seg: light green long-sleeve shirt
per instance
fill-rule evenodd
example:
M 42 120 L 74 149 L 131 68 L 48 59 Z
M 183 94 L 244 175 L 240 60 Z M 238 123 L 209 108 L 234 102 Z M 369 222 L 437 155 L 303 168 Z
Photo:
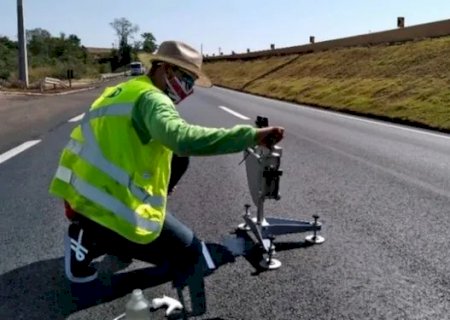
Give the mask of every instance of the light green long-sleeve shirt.
M 239 152 L 256 144 L 256 128 L 249 125 L 237 125 L 231 128 L 212 128 L 189 124 L 185 120 L 181 118 L 173 103 L 166 95 L 161 92 L 145 93 L 138 101 L 132 111 L 132 121 L 138 135 L 143 143 L 147 143 L 152 139 L 156 139 L 179 156 L 199 156 L 216 155 Z

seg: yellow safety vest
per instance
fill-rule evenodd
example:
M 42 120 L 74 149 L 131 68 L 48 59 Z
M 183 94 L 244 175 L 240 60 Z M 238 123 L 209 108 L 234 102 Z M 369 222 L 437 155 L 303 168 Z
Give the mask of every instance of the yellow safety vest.
M 145 146 L 140 140 L 132 125 L 131 116 L 132 108 L 143 93 L 161 95 L 161 91 L 153 85 L 147 76 L 141 76 L 113 87 L 107 88 L 86 113 L 78 126 L 73 129 L 70 140 L 62 153 L 58 168 L 50 186 L 49 192 L 66 200 L 75 211 L 109 229 L 136 243 L 145 244 L 152 242 L 159 236 L 165 217 L 168 185 L 170 176 L 170 166 L 172 151 L 153 139 Z

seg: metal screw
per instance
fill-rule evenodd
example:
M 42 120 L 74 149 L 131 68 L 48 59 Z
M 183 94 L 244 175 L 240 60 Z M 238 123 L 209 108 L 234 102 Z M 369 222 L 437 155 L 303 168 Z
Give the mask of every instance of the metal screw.
M 245 215 L 248 216 L 250 215 L 249 210 L 251 206 L 249 204 L 245 204 Z
M 318 225 L 317 222 L 319 218 L 319 215 L 315 214 L 313 215 L 314 221 L 314 226 L 316 227 Z M 313 238 L 315 241 L 316 237 L 316 228 L 314 228 L 313 233 Z
M 268 238 L 270 241 L 269 249 L 268 254 L 268 261 L 269 265 L 270 265 L 274 249 L 273 248 L 273 242 L 275 238 L 273 235 L 269 235 Z

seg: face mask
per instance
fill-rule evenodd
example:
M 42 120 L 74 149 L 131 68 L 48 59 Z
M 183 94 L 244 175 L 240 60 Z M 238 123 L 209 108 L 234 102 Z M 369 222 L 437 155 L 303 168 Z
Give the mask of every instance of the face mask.
M 187 75 L 180 76 L 182 77 L 175 76 L 170 79 L 168 79 L 166 75 L 165 79 L 167 86 L 165 93 L 166 93 L 176 105 L 193 93 L 194 79 Z

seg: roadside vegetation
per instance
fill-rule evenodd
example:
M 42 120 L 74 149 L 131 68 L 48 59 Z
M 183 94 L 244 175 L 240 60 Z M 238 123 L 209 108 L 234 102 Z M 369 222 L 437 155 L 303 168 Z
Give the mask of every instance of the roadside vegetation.
M 204 70 L 216 85 L 277 99 L 402 122 L 450 132 L 450 58 L 450 37 L 420 40 L 401 44 L 346 48 L 299 55 L 279 56 L 250 60 L 204 62 Z M 61 33 L 56 37 L 41 28 L 26 31 L 30 83 L 33 88 L 43 77 L 67 78 L 67 69 L 73 69 L 74 79 L 98 79 L 101 73 L 121 72 L 127 69 L 131 61 L 141 61 L 148 70 L 149 66 L 149 54 L 157 49 L 156 41 L 151 32 L 141 32 L 139 40 L 134 40 L 139 28 L 123 17 L 110 23 L 117 37 L 117 45 L 113 48 L 86 48 L 78 36 Z M 0 35 L 0 88 L 20 87 L 18 80 L 18 43 Z
M 29 82 L 33 83 L 45 77 L 53 77 L 65 80 L 68 69 L 74 69 L 74 78 L 87 77 L 97 77 L 101 71 L 108 69 L 106 65 L 99 64 L 94 57 L 85 47 L 81 46 L 81 40 L 75 35 L 71 35 L 67 36 L 62 33 L 56 37 L 51 35 L 47 30 L 39 29 L 27 30 L 27 41 Z M 14 86 L 18 78 L 18 60 L 17 56 L 18 48 L 18 44 L 3 36 L 0 41 L 0 77 L 5 83 L 9 83 Z
M 39 81 L 46 77 L 58 78 L 63 80 L 67 78 L 67 70 L 72 69 L 74 79 L 99 79 L 101 74 L 105 73 L 120 72 L 126 70 L 132 61 L 138 61 L 138 51 L 153 52 L 157 47 L 155 37 L 149 32 L 141 33 L 139 40 L 134 40 L 134 36 L 140 28 L 124 18 L 113 19 L 110 24 L 117 37 L 117 47 L 108 49 L 88 48 L 82 45 L 82 41 L 77 35 L 61 33 L 56 36 L 44 29 L 38 28 L 26 31 L 28 68 L 30 87 L 35 87 Z M 18 42 L 0 35 L 0 87 L 22 87 L 18 80 Z
M 346 48 L 307 54 L 251 60 L 206 62 L 203 68 L 216 85 L 287 101 L 393 120 L 450 132 L 450 37 L 429 39 L 394 45 L 384 45 L 365 47 Z

